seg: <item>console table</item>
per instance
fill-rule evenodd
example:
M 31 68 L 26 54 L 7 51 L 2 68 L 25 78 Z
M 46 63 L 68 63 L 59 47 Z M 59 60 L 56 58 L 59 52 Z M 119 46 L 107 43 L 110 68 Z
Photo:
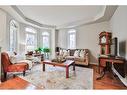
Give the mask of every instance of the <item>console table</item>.
M 106 56 L 108 57 L 100 57 L 98 58 L 99 66 L 98 67 L 98 71 L 100 75 L 101 76 L 97 78 L 97 80 L 102 79 L 104 76 L 106 71 L 112 71 L 112 68 L 111 68 L 113 64 L 118 63 L 116 64 L 120 63 L 118 64 L 124 64 L 125 63 L 125 59 L 121 57 L 110 57 Z M 99 68 L 103 67 L 103 68 L 102 72 L 101 69 Z

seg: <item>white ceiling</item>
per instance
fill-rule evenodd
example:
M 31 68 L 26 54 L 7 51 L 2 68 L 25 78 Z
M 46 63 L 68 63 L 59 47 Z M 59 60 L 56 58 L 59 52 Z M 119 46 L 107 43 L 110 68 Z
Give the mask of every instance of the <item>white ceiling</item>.
M 88 5 L 80 6 L 43 6 L 45 5 L 41 6 L 28 6 L 24 5 L 22 6 L 17 6 L 20 11 L 24 14 L 24 16 L 28 18 L 43 24 L 49 25 L 53 25 L 58 26 L 63 25 L 74 22 L 84 20 L 84 21 L 88 19 L 93 18 L 103 11 L 104 7 L 104 6 L 95 5 L 93 6 Z
M 42 6 L 36 5 L 26 5 L 18 6 L 12 5 L 14 6 L 0 6 L 0 8 L 4 10 L 8 13 L 18 21 L 24 23 L 40 28 L 54 28 L 58 29 L 67 28 L 77 27 L 78 26 L 85 25 L 102 22 L 105 21 L 109 21 L 110 19 L 113 15 L 118 6 L 114 6 L 108 5 L 109 6 L 100 5 L 102 6 L 96 5 L 92 6 L 88 5 L 76 6 L 72 5 L 68 6 L 55 6 L 40 5 Z

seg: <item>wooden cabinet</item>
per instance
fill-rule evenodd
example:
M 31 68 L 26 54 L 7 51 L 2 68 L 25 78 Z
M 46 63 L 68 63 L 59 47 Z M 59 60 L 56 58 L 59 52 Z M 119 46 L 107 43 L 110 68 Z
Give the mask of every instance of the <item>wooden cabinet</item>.
M 99 39 L 100 51 L 100 55 L 107 55 L 111 53 L 111 48 L 112 40 L 111 42 L 112 38 L 112 33 L 108 32 L 104 32 L 106 31 L 102 32 L 99 34 Z

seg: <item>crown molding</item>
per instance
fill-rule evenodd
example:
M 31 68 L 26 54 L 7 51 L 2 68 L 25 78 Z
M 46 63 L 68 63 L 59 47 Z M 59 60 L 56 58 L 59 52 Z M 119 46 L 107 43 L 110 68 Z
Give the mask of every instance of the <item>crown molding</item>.
M 46 28 L 57 29 L 72 28 L 84 25 L 88 25 L 90 24 L 97 23 L 105 21 L 109 21 L 111 17 L 112 17 L 118 6 L 104 6 L 101 12 L 95 16 L 90 18 L 80 20 L 72 22 L 57 26 L 43 24 L 33 20 L 25 16 L 20 10 L 17 6 L 13 5 L 11 6 L 0 6 L 2 9 L 3 9 L 15 18 L 20 22 L 24 23 L 40 28 Z
M 56 29 L 59 29 L 72 28 L 81 26 L 86 25 L 97 23 L 104 22 L 105 21 L 109 21 L 111 17 L 112 17 L 118 6 L 104 6 L 102 11 L 94 17 L 89 18 L 80 20 L 78 21 L 73 22 L 62 25 L 56 27 Z
M 35 25 L 40 26 L 38 27 L 51 28 L 56 28 L 56 26 L 43 24 L 40 23 L 25 16 L 20 10 L 17 6 L 13 5 L 11 7 L 21 16 L 24 20 Z

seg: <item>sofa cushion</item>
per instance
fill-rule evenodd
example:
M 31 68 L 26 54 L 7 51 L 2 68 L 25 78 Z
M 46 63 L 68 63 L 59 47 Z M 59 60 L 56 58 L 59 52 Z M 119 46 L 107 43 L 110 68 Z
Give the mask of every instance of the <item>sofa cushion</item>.
M 89 66 L 88 65 L 88 63 L 87 62 L 75 61 L 75 65 L 76 64 L 80 65 L 78 64 L 83 65 Z
M 87 60 L 84 58 L 79 57 L 75 57 L 75 61 L 84 62 Z
M 69 60 L 75 60 L 75 57 L 73 56 L 67 56 L 66 59 Z

